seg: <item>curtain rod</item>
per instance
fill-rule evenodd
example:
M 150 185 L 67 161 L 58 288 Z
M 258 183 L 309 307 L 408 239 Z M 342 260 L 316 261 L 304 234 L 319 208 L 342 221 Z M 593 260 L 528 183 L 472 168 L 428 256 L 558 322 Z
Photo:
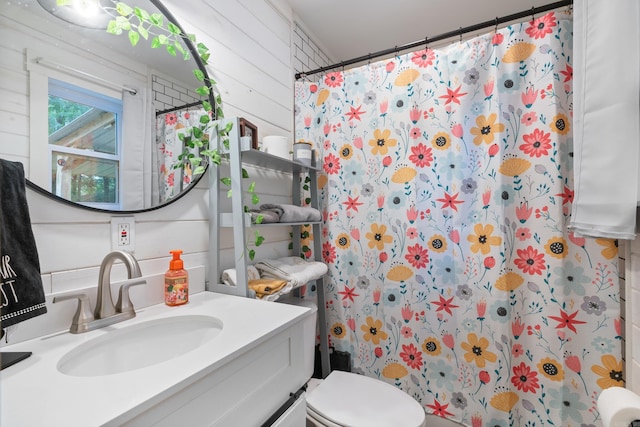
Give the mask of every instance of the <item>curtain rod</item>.
M 105 85 L 108 87 L 125 90 L 126 91 L 133 95 L 137 95 L 137 90 L 117 83 L 111 82 L 102 78 L 78 69 L 65 65 L 39 57 L 35 57 L 33 61 L 37 64 L 53 69 L 57 69 L 63 71 L 69 72 L 73 74 L 76 74 L 95 81 L 100 84 Z
M 380 57 L 421 46 L 425 46 L 429 43 L 440 41 L 465 34 L 505 23 L 563 7 L 572 5 L 573 0 L 563 0 L 538 7 L 532 7 L 531 9 L 505 16 L 466 27 L 461 27 L 457 30 L 450 31 L 433 37 L 427 37 L 423 40 L 410 43 L 401 46 L 397 46 L 344 61 L 335 64 L 304 72 L 295 73 L 295 80 L 315 74 L 334 69 L 370 60 L 374 58 Z
M 202 107 L 202 101 L 196 101 L 191 103 L 185 104 L 181 106 L 173 107 L 163 110 L 156 112 L 156 116 L 176 111 L 190 108 L 195 106 L 199 106 Z

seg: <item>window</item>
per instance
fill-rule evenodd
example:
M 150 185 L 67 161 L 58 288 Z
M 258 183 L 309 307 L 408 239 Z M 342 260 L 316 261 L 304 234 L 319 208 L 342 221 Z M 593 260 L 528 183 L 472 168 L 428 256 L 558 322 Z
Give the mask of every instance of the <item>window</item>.
M 71 201 L 94 207 L 109 209 L 119 209 L 121 204 L 120 192 L 121 178 L 121 136 L 122 100 L 113 98 L 61 81 L 49 79 L 48 102 L 48 143 L 50 155 L 51 175 L 50 188 L 52 193 Z

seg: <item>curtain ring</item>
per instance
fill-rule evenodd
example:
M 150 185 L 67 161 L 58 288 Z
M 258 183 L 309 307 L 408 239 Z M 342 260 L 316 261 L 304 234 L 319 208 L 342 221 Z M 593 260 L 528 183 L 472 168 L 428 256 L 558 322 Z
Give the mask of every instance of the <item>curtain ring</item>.
M 459 29 L 459 41 L 460 45 L 462 43 L 463 29 L 461 26 Z
M 372 54 L 370 52 L 368 55 L 368 60 L 367 65 L 370 66 L 372 58 Z
M 429 49 L 429 45 L 428 47 L 429 41 L 428 37 L 429 36 L 425 37 L 425 51 Z
M 398 56 L 399 54 L 398 44 L 397 46 L 396 44 L 395 49 L 395 56 Z
M 499 22 L 499 18 L 496 16 L 495 20 L 495 24 L 494 33 L 497 33 L 498 29 Z
M 535 19 L 535 7 L 532 6 L 531 11 L 532 21 L 536 20 Z

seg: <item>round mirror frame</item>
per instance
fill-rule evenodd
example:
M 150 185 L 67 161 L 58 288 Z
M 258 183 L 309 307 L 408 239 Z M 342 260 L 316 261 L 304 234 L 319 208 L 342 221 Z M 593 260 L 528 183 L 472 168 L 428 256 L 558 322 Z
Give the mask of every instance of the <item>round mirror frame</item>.
M 33 183 L 27 179 L 26 184 L 28 188 L 55 201 L 74 207 L 97 212 L 116 214 L 133 214 L 153 211 L 169 205 L 179 200 L 192 190 L 200 181 L 205 174 L 208 164 L 205 171 L 194 179 L 191 183 L 188 188 L 173 198 L 161 204 L 147 208 L 135 210 L 114 210 L 97 208 L 83 205 L 79 203 L 73 202 L 53 194 L 47 190 Z M 209 89 L 209 101 L 212 106 L 216 105 L 212 87 L 210 81 L 206 68 L 196 48 L 188 37 L 183 37 L 183 41 L 187 47 L 192 57 L 195 61 L 198 67 L 204 74 L 204 83 Z M 162 4 L 160 0 L 149 0 L 167 19 L 178 27 L 183 34 L 187 34 L 170 11 Z M 214 107 L 213 114 L 216 111 Z

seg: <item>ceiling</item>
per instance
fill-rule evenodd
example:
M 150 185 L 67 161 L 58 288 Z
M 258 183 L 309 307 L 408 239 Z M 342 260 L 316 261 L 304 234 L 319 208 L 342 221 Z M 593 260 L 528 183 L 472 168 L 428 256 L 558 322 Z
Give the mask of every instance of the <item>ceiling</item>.
M 544 5 L 555 2 L 552 0 L 287 0 L 305 31 L 334 62 L 344 61 L 421 40 L 472 25 Z

